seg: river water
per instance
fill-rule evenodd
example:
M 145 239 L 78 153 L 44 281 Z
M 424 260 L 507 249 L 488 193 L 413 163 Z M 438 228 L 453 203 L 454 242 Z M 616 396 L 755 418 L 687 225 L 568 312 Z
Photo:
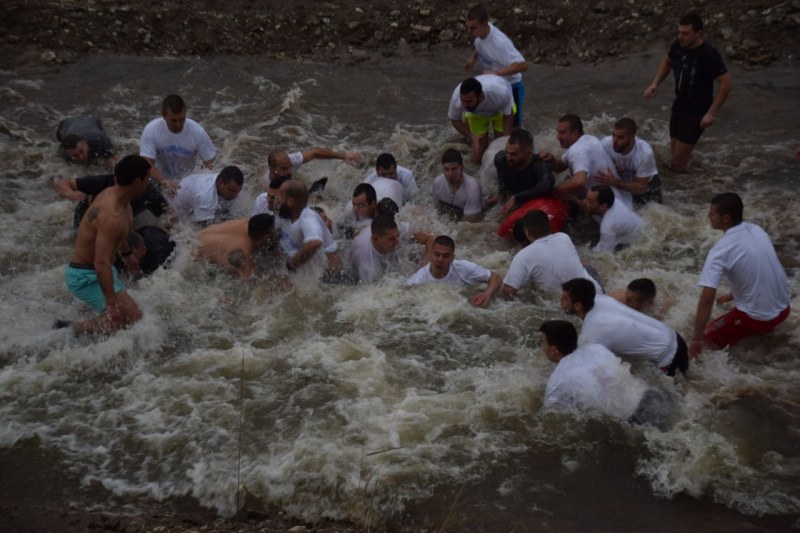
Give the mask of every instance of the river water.
M 86 319 L 91 311 L 67 292 L 62 271 L 73 250 L 72 205 L 49 188 L 54 176 L 78 177 L 88 171 L 57 160 L 54 133 L 58 120 L 89 109 L 99 115 L 123 154 L 136 151 L 141 130 L 158 112 L 164 94 L 179 93 L 188 103 L 189 115 L 205 126 L 219 150 L 217 167 L 236 163 L 246 172 L 245 203 L 263 189 L 257 173 L 269 150 L 325 146 L 362 151 L 370 163 L 359 170 L 337 161 L 313 161 L 298 173 L 307 183 L 328 175 L 324 201 L 335 218 L 379 152 L 388 151 L 416 173 L 421 193 L 400 218 L 457 240 L 457 255 L 505 274 L 515 249 L 495 236 L 494 212 L 481 224 L 454 223 L 435 215 L 428 193 L 443 150 L 454 145 L 466 153 L 445 118 L 452 88 L 464 77 L 462 53 L 444 52 L 433 58 L 395 59 L 353 65 L 278 63 L 257 58 L 167 59 L 96 56 L 65 66 L 0 72 L 0 188 L 0 329 L 0 447 L 40 446 L 59 455 L 59 467 L 80 477 L 84 484 L 99 483 L 118 498 L 189 496 L 227 516 L 236 512 L 237 485 L 278 509 L 310 521 L 326 518 L 352 520 L 372 528 L 399 527 L 484 531 L 671 530 L 687 525 L 708 531 L 759 530 L 796 526 L 800 507 L 800 323 L 796 309 L 775 333 L 724 351 L 707 351 L 686 380 L 673 381 L 645 367 L 633 370 L 656 388 L 674 390 L 680 401 L 679 421 L 667 432 L 574 413 L 540 413 L 543 391 L 552 366 L 538 350 L 538 325 L 545 319 L 564 318 L 556 298 L 526 290 L 517 302 L 495 301 L 485 310 L 469 306 L 471 292 L 439 287 L 406 289 L 398 277 L 365 287 L 322 285 L 312 273 L 295 275 L 293 291 L 276 291 L 268 282 L 249 288 L 206 272 L 190 258 L 193 235 L 182 230 L 175 264 L 129 289 L 147 316 L 134 328 L 100 340 L 75 339 L 49 328 L 55 318 Z M 743 195 L 746 219 L 764 226 L 792 280 L 793 308 L 798 309 L 798 175 L 796 118 L 800 115 L 798 76 L 790 66 L 751 71 L 733 67 L 734 90 L 716 125 L 702 139 L 695 155 L 700 167 L 690 176 L 675 176 L 665 169 L 671 77 L 652 102 L 640 97 L 660 59 L 660 51 L 594 66 L 580 65 L 564 69 L 535 65 L 527 72 L 525 124 L 536 136 L 536 148 L 558 152 L 554 122 L 566 111 L 582 115 L 588 133 L 604 136 L 618 116 L 632 116 L 655 148 L 665 189 L 665 205 L 643 209 L 647 231 L 637 243 L 615 256 L 579 252 L 613 290 L 635 277 L 650 276 L 674 304 L 664 322 L 689 335 L 698 292 L 696 281 L 706 253 L 720 235 L 707 225 L 707 203 L 713 194 L 729 190 Z

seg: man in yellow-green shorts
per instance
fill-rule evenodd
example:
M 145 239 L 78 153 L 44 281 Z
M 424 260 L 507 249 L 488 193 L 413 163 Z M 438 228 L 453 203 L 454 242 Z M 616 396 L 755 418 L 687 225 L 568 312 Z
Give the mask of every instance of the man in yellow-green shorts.
M 491 74 L 486 74 L 465 80 L 456 87 L 451 98 L 448 114 L 449 119 L 456 130 L 470 140 L 472 147 L 471 161 L 475 164 L 480 164 L 482 156 L 488 145 L 490 124 L 495 133 L 495 137 L 509 134 L 512 127 L 516 108 L 510 84 L 504 78 Z

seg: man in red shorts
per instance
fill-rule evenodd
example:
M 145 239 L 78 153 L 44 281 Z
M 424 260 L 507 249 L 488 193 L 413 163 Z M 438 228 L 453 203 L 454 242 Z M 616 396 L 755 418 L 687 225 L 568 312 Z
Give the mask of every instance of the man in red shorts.
M 770 239 L 760 226 L 742 221 L 743 205 L 741 198 L 733 192 L 716 195 L 712 200 L 708 216 L 711 228 L 721 230 L 725 233 L 714 245 L 707 256 L 698 284 L 702 289 L 698 304 L 692 339 L 689 346 L 689 354 L 693 357 L 699 356 L 703 348 L 703 342 L 718 348 L 733 345 L 748 336 L 770 332 L 787 317 L 790 311 L 790 290 L 788 277 L 780 263 Z M 734 300 L 736 308 L 708 324 L 718 287 L 723 276 L 727 278 L 731 292 L 716 299 L 717 305 Z

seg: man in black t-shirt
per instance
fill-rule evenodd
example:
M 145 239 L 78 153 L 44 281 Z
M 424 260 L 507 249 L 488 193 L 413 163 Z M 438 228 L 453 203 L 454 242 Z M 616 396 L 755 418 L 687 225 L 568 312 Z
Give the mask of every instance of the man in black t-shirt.
M 533 136 L 526 130 L 517 127 L 511 133 L 507 141 L 505 149 L 496 154 L 494 161 L 498 176 L 499 193 L 497 197 L 491 199 L 489 203 L 503 202 L 500 217 L 504 218 L 518 207 L 534 198 L 553 194 L 555 179 L 551 166 L 533 153 Z
M 644 93 L 645 98 L 652 98 L 655 94 L 658 86 L 672 70 L 675 78 L 675 95 L 670 122 L 670 129 L 672 160 L 672 170 L 684 173 L 692 150 L 705 129 L 714 123 L 718 111 L 730 92 L 732 83 L 726 67 L 718 51 L 702 39 L 703 22 L 697 13 L 689 13 L 679 21 L 677 40 L 673 43 L 667 55 L 662 61 L 652 82 L 646 89 Z M 720 86 L 714 95 L 714 81 Z
M 77 162 L 85 164 L 91 164 L 103 161 L 107 167 L 112 168 L 115 161 L 115 152 L 113 144 L 105 132 L 99 119 L 92 115 L 84 115 L 65 119 L 60 122 L 55 136 L 59 142 L 62 156 L 69 162 Z
M 65 198 L 79 202 L 75 209 L 74 226 L 77 229 L 85 211 L 93 199 L 105 189 L 114 185 L 114 175 L 93 175 L 75 179 L 60 179 L 53 183 L 53 188 L 57 193 Z M 150 180 L 143 195 L 131 201 L 131 205 L 134 218 L 142 212 L 148 211 L 157 218 L 169 210 L 169 204 L 155 184 Z

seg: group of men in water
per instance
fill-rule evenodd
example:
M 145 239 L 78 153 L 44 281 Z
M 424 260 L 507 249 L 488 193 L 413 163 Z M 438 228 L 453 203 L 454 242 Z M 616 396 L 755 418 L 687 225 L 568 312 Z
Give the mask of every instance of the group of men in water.
M 455 256 L 456 244 L 451 237 L 415 230 L 395 217 L 405 204 L 420 195 L 415 176 L 389 153 L 379 155 L 374 170 L 354 189 L 346 217 L 331 221 L 322 207 L 311 204 L 312 195 L 325 188 L 325 179 L 308 186 L 294 175 L 302 164 L 315 159 L 338 159 L 354 164 L 362 162 L 362 154 L 318 148 L 296 152 L 272 151 L 267 158 L 266 191 L 256 198 L 248 218 L 233 218 L 232 207 L 243 187 L 244 175 L 236 165 L 212 172 L 216 149 L 202 126 L 186 116 L 186 104 L 177 94 L 164 98 L 160 116 L 144 126 L 138 155 L 128 155 L 114 165 L 114 174 L 59 181 L 53 187 L 65 197 L 86 202 L 76 213 L 76 247 L 65 276 L 70 291 L 102 314 L 81 323 L 60 323 L 78 334 L 116 331 L 137 322 L 143 314 L 122 285 L 115 263 L 132 277 L 150 274 L 167 260 L 175 246 L 158 220 L 164 216 L 199 228 L 195 256 L 247 280 L 275 271 L 304 269 L 311 263 L 324 263 L 327 281 L 371 283 L 381 279 L 413 241 L 423 246 L 419 270 L 407 278 L 406 284 L 486 285 L 470 302 L 485 307 L 496 294 L 511 298 L 527 284 L 560 295 L 562 311 L 582 319 L 580 336 L 570 321 L 547 321 L 541 326 L 542 352 L 558 365 L 546 389 L 545 404 L 597 408 L 633 421 L 644 421 L 659 396 L 632 375 L 619 358 L 648 360 L 668 375 L 687 371 L 690 356 L 698 357 L 704 346 L 727 347 L 750 335 L 769 332 L 789 315 L 790 285 L 769 238 L 759 226 L 744 221 L 742 200 L 734 193 L 717 194 L 710 203 L 709 222 L 724 234 L 709 253 L 700 276 L 701 294 L 690 342 L 660 321 L 662 310 L 654 303 L 655 285 L 648 279 L 635 280 L 614 298 L 605 294 L 597 272 L 582 263 L 570 236 L 562 232 L 547 208 L 530 208 L 531 201 L 546 198 L 569 205 L 570 228 L 579 220 L 600 225 L 595 251 L 611 253 L 634 242 L 645 224 L 635 210 L 643 204 L 663 201 L 654 153 L 649 144 L 637 137 L 637 124 L 630 118 L 619 119 L 604 140 L 584 133 L 581 118 L 570 113 L 557 120 L 556 137 L 564 153 L 534 152 L 533 135 L 520 127 L 525 90 L 520 74 L 527 68 L 524 58 L 479 5 L 467 14 L 466 29 L 475 40 L 475 52 L 465 66 L 470 70 L 479 59 L 485 73 L 462 81 L 452 93 L 448 116 L 454 128 L 470 142 L 470 162 L 480 164 L 487 149 L 490 130 L 507 141 L 490 163 L 498 177 L 497 195 L 486 198 L 479 180 L 465 173 L 460 150 L 448 148 L 441 157 L 442 173 L 431 181 L 432 198 L 440 212 L 468 223 L 482 221 L 486 212 L 498 204 L 501 218 L 518 213 L 513 235 L 524 246 L 514 257 L 505 276 Z M 702 40 L 702 20 L 692 13 L 679 21 L 678 37 L 644 95 L 650 97 L 672 68 L 676 78 L 676 98 L 670 126 L 673 171 L 684 171 L 691 148 L 712 123 L 730 88 L 730 78 L 718 53 Z M 62 122 L 57 133 L 66 157 L 82 161 L 99 158 L 114 162 L 113 148 L 94 117 L 80 117 Z M 601 399 L 616 396 L 608 387 L 638 391 L 626 405 L 609 406 Z M 709 323 L 715 298 L 718 304 L 735 300 L 734 309 Z M 725 277 L 733 293 L 716 298 L 716 291 Z M 340 244 L 350 243 L 347 261 L 340 255 Z M 557 183 L 555 173 L 569 170 L 569 178 Z M 194 173 L 198 159 L 207 172 Z M 588 388 L 586 376 L 597 376 Z

